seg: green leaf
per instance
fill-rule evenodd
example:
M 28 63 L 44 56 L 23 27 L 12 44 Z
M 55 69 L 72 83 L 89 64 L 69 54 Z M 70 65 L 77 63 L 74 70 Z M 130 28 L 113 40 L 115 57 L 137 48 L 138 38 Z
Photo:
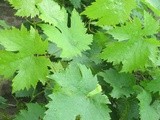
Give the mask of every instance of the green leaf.
M 134 39 L 139 39 L 143 37 L 152 35 L 157 33 L 159 28 L 159 22 L 154 19 L 149 13 L 145 12 L 144 13 L 144 21 L 143 25 L 142 25 L 140 20 L 136 18 L 131 22 L 125 23 L 127 24 L 120 27 L 117 27 L 108 31 L 108 33 L 112 35 L 113 37 L 119 41 Z
M 132 97 L 127 99 L 126 98 L 122 98 L 118 99 L 117 103 L 118 109 L 118 111 L 120 118 L 119 120 L 138 120 L 139 116 L 139 111 L 138 100 L 135 98 Z
M 11 77 L 16 71 L 17 75 L 14 77 L 12 86 L 13 88 L 13 92 L 21 90 L 25 88 L 29 89 L 32 85 L 34 88 L 39 80 L 40 80 L 44 85 L 46 77 L 48 74 L 48 69 L 47 67 L 50 63 L 49 59 L 45 57 L 45 50 L 46 52 L 48 46 L 48 42 L 46 41 L 42 41 L 38 33 L 32 28 L 31 28 L 30 32 L 25 28 L 22 25 L 21 30 L 14 28 L 11 30 L 4 30 L 0 32 L 0 44 L 4 46 L 5 50 L 1 50 L 0 53 L 0 74 L 7 78 Z
M 157 112 L 159 116 L 159 120 L 160 118 L 160 101 L 159 100 L 155 100 L 153 104 L 152 105 L 152 106 Z
M 15 92 L 15 96 L 18 98 L 19 97 L 31 97 L 33 94 L 34 89 L 32 88 L 28 89 L 30 90 L 26 90 L 26 89 Z
M 108 96 L 102 95 L 100 86 L 98 84 L 97 77 L 92 75 L 91 70 L 87 69 L 86 67 L 82 65 L 70 64 L 70 66 L 64 71 L 60 73 L 56 73 L 50 77 L 57 82 L 56 83 L 60 86 L 59 90 L 50 95 L 51 100 L 52 99 L 47 106 L 49 108 L 48 109 L 44 118 L 44 120 L 49 120 L 53 119 L 58 120 L 69 120 L 74 120 L 77 118 L 75 117 L 80 117 L 81 120 L 110 120 L 109 111 L 110 113 L 110 111 L 106 104 L 110 103 L 107 97 Z
M 104 71 L 106 72 L 100 73 L 100 75 L 105 78 L 103 79 L 113 87 L 113 89 L 111 93 L 111 96 L 114 98 L 119 98 L 124 96 L 129 97 L 131 93 L 132 95 L 134 92 L 133 86 L 135 85 L 135 79 L 131 74 L 123 73 L 119 73 L 116 71 L 112 69 L 108 70 Z
M 150 105 L 150 104 L 152 100 L 152 98 L 150 94 L 144 90 L 139 94 L 138 95 L 137 97 L 140 102 L 139 104 L 140 108 L 139 107 L 140 112 L 140 116 L 141 120 L 159 120 L 160 118 L 159 114 L 158 113 L 154 107 Z
M 144 22 L 143 20 L 144 23 L 142 32 L 144 36 L 152 35 L 158 33 L 158 29 L 160 28 L 159 25 L 159 21 L 155 20 L 152 15 L 147 12 L 144 12 Z
M 34 16 L 39 15 L 39 11 L 36 6 L 36 5 L 42 1 L 43 0 L 8 0 L 11 5 L 17 10 L 16 15 L 19 16 L 26 17 L 24 16 L 28 17 L 31 16 L 32 17 L 36 17 Z
M 51 24 L 55 24 L 54 25 L 58 24 L 58 22 L 63 22 L 65 18 L 65 14 L 64 9 L 61 9 L 59 5 L 57 4 L 59 3 L 57 3 L 52 0 L 43 0 L 42 2 L 38 4 L 38 8 L 41 14 L 40 14 L 39 18 L 43 19 L 42 20 Z
M 73 4 L 75 8 L 80 8 L 81 6 L 81 0 L 70 0 L 72 4 Z
M 28 103 L 27 106 L 28 109 L 26 110 L 21 110 L 19 114 L 18 114 L 14 120 L 39 120 L 43 118 L 44 116 L 45 108 L 36 103 Z
M 153 80 L 148 83 L 146 83 L 148 84 L 144 87 L 151 92 L 155 93 L 158 92 L 159 92 L 160 95 L 160 89 L 156 89 L 159 88 L 160 84 L 160 79 L 156 79 L 154 80 Z
M 98 19 L 98 20 L 97 24 L 100 25 L 114 25 L 120 23 L 122 23 L 129 19 L 130 17 L 131 10 L 135 8 L 136 4 L 135 0 L 96 0 L 96 2 L 93 2 L 91 6 L 88 6 L 84 12 L 81 14 L 86 15 L 90 18 L 94 20 L 94 19 Z
M 155 54 L 159 53 L 157 48 L 159 45 L 159 41 L 156 40 L 152 38 L 153 39 L 143 39 L 145 40 L 140 39 L 135 42 L 131 41 L 114 42 L 110 44 L 108 44 L 106 48 L 103 51 L 101 55 L 101 58 L 108 61 L 109 62 L 114 62 L 114 64 L 119 64 L 121 61 L 123 65 L 122 70 L 122 71 L 127 72 L 131 72 L 137 70 L 144 70 L 144 68 L 150 64 L 151 61 L 153 65 L 155 63 L 154 59 L 155 60 L 157 56 Z
M 149 91 L 154 93 L 159 92 L 160 95 L 160 89 L 156 89 L 159 88 L 160 84 L 160 76 L 159 72 L 160 74 L 160 69 L 157 67 L 156 69 L 152 69 L 150 75 L 151 73 L 152 79 L 153 80 L 148 81 L 145 85 L 144 83 L 144 88 Z
M 74 56 L 81 55 L 81 52 L 86 50 L 90 49 L 89 45 L 91 44 L 92 40 L 92 35 L 86 34 L 86 28 L 84 26 L 78 13 L 74 10 L 72 13 L 71 20 L 71 26 L 69 29 L 67 26 L 67 22 L 63 22 L 58 24 L 57 27 L 60 29 L 58 29 L 54 26 L 48 25 L 42 24 L 44 25 L 40 25 L 44 32 L 48 37 L 48 38 L 51 42 L 56 43 L 57 46 L 62 49 L 61 55 L 59 55 L 63 58 L 73 58 Z M 67 19 L 65 20 L 67 21 Z
M 160 14 L 160 1 L 158 0 L 140 0 L 149 7 L 153 12 L 159 16 Z
M 11 28 L 10 27 L 4 20 L 0 20 L 0 26 L 5 29 Z

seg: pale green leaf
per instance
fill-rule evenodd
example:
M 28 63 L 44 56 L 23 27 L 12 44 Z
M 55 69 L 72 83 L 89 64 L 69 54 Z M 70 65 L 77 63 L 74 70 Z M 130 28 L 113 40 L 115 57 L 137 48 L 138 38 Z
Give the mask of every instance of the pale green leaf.
M 28 103 L 27 106 L 27 110 L 21 110 L 19 114 L 18 114 L 14 120 L 39 120 L 43 118 L 45 110 L 45 108 L 36 103 Z
M 48 37 L 48 38 L 51 42 L 56 43 L 57 46 L 62 49 L 61 55 L 59 55 L 63 58 L 73 58 L 74 56 L 81 55 L 81 52 L 86 50 L 90 49 L 89 45 L 91 44 L 92 40 L 92 35 L 86 34 L 86 28 L 84 26 L 78 13 L 74 10 L 72 13 L 71 20 L 71 27 L 69 28 L 68 29 L 67 22 L 63 22 L 58 24 L 57 26 L 59 29 L 56 28 L 56 27 L 49 25 L 44 25 L 46 24 L 40 25 L 44 32 Z M 67 19 L 65 20 L 67 21 Z
M 86 15 L 90 18 L 94 20 L 94 19 L 98 19 L 98 20 L 97 24 L 100 25 L 114 25 L 120 23 L 122 23 L 129 19 L 130 17 L 131 10 L 135 8 L 136 4 L 135 0 L 96 0 L 96 1 L 92 3 L 92 5 L 87 7 L 86 9 L 82 14 Z
M 43 21 L 48 22 L 51 24 L 55 24 L 54 25 L 58 24 L 58 22 L 64 22 L 65 17 L 65 13 L 64 9 L 61 9 L 59 5 L 57 4 L 59 3 L 57 3 L 52 0 L 43 0 L 42 2 L 38 4 L 38 8 L 41 14 L 40 13 L 39 19 L 40 17 Z
M 122 62 L 123 66 L 121 71 L 130 72 L 137 70 L 144 70 L 144 68 L 152 62 L 153 65 L 155 61 L 153 60 L 156 60 L 157 55 L 154 55 L 158 53 L 158 51 L 159 41 L 156 40 L 152 38 L 153 39 L 143 39 L 145 40 L 140 39 L 135 41 L 130 41 L 114 42 L 108 45 L 107 46 L 103 51 L 101 55 L 101 58 L 110 62 L 113 62 L 114 64 L 118 64 Z
M 160 118 L 158 113 L 154 107 L 150 105 L 152 100 L 152 98 L 150 94 L 144 90 L 139 94 L 138 95 L 137 97 L 140 102 L 139 105 L 140 109 L 139 107 L 140 113 L 139 111 L 140 115 L 141 120 L 159 120 L 159 118 Z
M 46 41 L 42 41 L 40 37 L 36 31 L 32 28 L 31 28 L 30 32 L 25 28 L 22 25 L 21 30 L 14 28 L 11 30 L 4 30 L 0 32 L 0 44 L 4 46 L 5 50 L 1 50 L 0 53 L 1 54 L 0 59 L 0 74 L 7 78 L 11 77 L 16 71 L 17 75 L 14 77 L 12 87 L 13 85 L 13 92 L 18 91 L 25 88 L 29 89 L 32 85 L 34 88 L 39 80 L 44 84 L 45 82 L 46 77 L 48 74 L 48 69 L 47 67 L 50 63 L 49 59 L 44 56 L 45 52 L 46 51 L 48 46 L 48 42 Z
M 158 0 L 140 0 L 149 7 L 153 12 L 159 16 L 160 14 L 160 1 Z
M 120 41 L 133 39 L 137 39 L 147 36 L 152 35 L 157 33 L 159 28 L 159 22 L 154 19 L 149 13 L 145 12 L 144 13 L 144 20 L 142 25 L 141 21 L 137 18 L 136 18 L 131 22 L 127 22 L 126 25 L 122 25 L 122 26 L 114 28 L 108 31 L 109 35 L 110 34 L 116 39 Z
M 36 17 L 34 16 L 39 15 L 39 11 L 36 6 L 36 5 L 42 1 L 43 0 L 8 0 L 11 5 L 17 10 L 16 15 L 19 16 L 26 17 L 24 16 L 29 17 L 27 16 Z
M 52 99 L 47 106 L 49 108 L 48 109 L 44 118 L 44 120 L 49 120 L 53 119 L 58 120 L 69 120 L 75 120 L 77 116 L 78 117 L 82 120 L 110 120 L 109 111 L 110 113 L 109 107 L 108 109 L 107 105 L 109 101 L 107 97 L 108 96 L 102 95 L 100 85 L 98 85 L 97 77 L 92 75 L 91 70 L 87 69 L 86 67 L 82 65 L 70 64 L 70 65 L 66 70 L 61 72 L 62 73 L 56 73 L 50 77 L 57 82 L 56 83 L 60 86 L 54 93 L 50 95 L 51 100 Z

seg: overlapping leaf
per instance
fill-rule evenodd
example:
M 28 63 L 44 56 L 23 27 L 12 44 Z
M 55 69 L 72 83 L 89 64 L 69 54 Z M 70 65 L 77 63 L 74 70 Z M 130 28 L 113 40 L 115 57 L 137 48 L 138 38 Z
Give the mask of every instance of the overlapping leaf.
M 135 85 L 135 81 L 134 77 L 130 74 L 124 73 L 119 73 L 114 70 L 111 69 L 104 72 L 105 73 L 100 73 L 101 76 L 103 76 L 105 81 L 110 84 L 113 88 L 112 93 L 111 91 L 111 96 L 114 98 L 119 98 L 124 96 L 129 97 L 131 93 L 132 94 L 134 93 L 133 86 Z
M 132 23 L 127 23 L 129 24 L 119 27 L 117 27 L 109 31 L 109 35 L 110 34 L 116 39 L 121 42 L 113 42 L 110 44 L 108 44 L 101 54 L 101 58 L 109 61 L 110 62 L 114 62 L 114 64 L 118 64 L 118 63 L 122 62 L 123 66 L 122 71 L 129 72 L 133 71 L 134 70 L 144 69 L 150 62 L 151 61 L 154 65 L 156 62 L 158 50 L 158 46 L 160 45 L 160 42 L 157 40 L 153 38 L 148 38 L 146 37 L 151 36 L 156 33 L 159 27 L 159 26 L 158 22 L 153 19 L 152 16 L 147 13 L 144 13 L 144 24 L 142 25 L 140 20 L 136 18 L 137 19 L 134 19 Z M 149 25 L 152 24 L 154 25 Z
M 73 58 L 74 56 L 81 55 L 81 52 L 86 50 L 90 49 L 89 45 L 91 44 L 92 40 L 92 35 L 86 34 L 86 28 L 84 26 L 78 13 L 74 10 L 72 13 L 71 20 L 71 26 L 72 27 L 68 28 L 67 23 L 67 18 L 65 19 L 66 21 L 61 23 L 61 22 L 55 27 L 56 26 L 46 25 L 41 25 L 42 29 L 43 29 L 45 34 L 47 35 L 49 40 L 54 43 L 56 43 L 57 46 L 62 49 L 61 57 L 64 58 Z M 55 28 L 58 27 L 59 29 Z
M 112 35 L 113 37 L 119 41 L 127 40 L 132 39 L 137 39 L 141 38 L 145 36 L 150 36 L 157 33 L 159 28 L 159 22 L 154 19 L 151 14 L 150 14 L 146 12 L 144 12 L 144 18 L 143 23 L 142 25 L 142 21 L 141 21 L 137 18 L 136 18 L 131 22 L 126 23 L 126 25 L 119 27 L 117 27 L 113 29 L 108 31 L 108 33 Z
M 160 14 L 160 1 L 158 0 L 140 0 L 149 7 L 153 12 L 159 16 Z
M 114 25 L 116 24 L 125 22 L 126 20 L 130 18 L 130 16 L 131 10 L 135 8 L 136 4 L 135 0 L 96 0 L 96 2 L 92 3 L 92 5 L 87 7 L 86 10 L 81 14 L 84 14 L 88 16 L 89 18 L 94 19 L 98 19 L 98 23 L 96 24 L 103 25 Z
M 50 97 L 53 100 L 47 105 L 48 109 L 44 118 L 44 120 L 52 120 L 50 119 L 61 120 L 72 120 L 78 119 L 85 120 L 110 120 L 109 111 L 110 113 L 109 107 L 108 109 L 107 105 L 109 101 L 107 97 L 108 96 L 102 95 L 100 85 L 99 87 L 97 79 L 96 77 L 92 75 L 91 71 L 84 66 L 83 65 L 79 65 L 71 64 L 66 70 L 60 73 L 55 73 L 51 78 L 56 81 L 59 87 L 59 90 L 57 87 L 55 93 L 51 94 Z
M 42 2 L 37 5 L 40 12 L 40 16 L 39 16 L 43 21 L 48 22 L 51 24 L 55 24 L 54 25 L 58 24 L 58 22 L 64 22 L 65 17 L 64 10 L 60 8 L 61 7 L 57 4 L 59 3 L 57 3 L 52 0 L 43 0 Z
M 70 0 L 72 4 L 73 4 L 75 8 L 80 8 L 81 6 L 81 0 Z
M 118 120 L 137 120 L 139 117 L 139 111 L 138 100 L 135 98 L 131 97 L 127 99 L 126 98 L 122 98 L 118 99 L 117 104 L 120 117 L 120 119 Z
M 35 104 L 33 103 L 28 103 L 27 106 L 28 110 L 21 110 L 19 114 L 18 114 L 14 120 L 38 120 L 43 119 L 45 110 L 45 107 L 43 107 L 36 103 Z
M 4 30 L 0 32 L 0 44 L 4 46 L 5 50 L 1 50 L 0 53 L 1 54 L 0 59 L 0 74 L 7 78 L 12 76 L 16 71 L 17 75 L 14 77 L 12 87 L 13 85 L 13 92 L 16 91 L 26 88 L 29 89 L 32 85 L 34 88 L 39 80 L 43 83 L 45 83 L 45 79 L 48 73 L 48 69 L 47 66 L 48 66 L 50 62 L 45 56 L 45 52 L 48 46 L 47 40 L 43 42 L 37 32 L 32 28 L 31 28 L 30 32 L 25 28 L 22 25 L 21 30 L 14 28 L 11 30 Z
M 37 15 L 39 15 L 39 11 L 36 6 L 36 5 L 42 1 L 43 0 L 8 0 L 11 5 L 17 10 L 16 15 L 24 17 L 26 16 L 27 18 L 28 16 L 35 17 Z
M 152 98 L 150 94 L 144 90 L 137 96 L 137 97 L 140 102 L 139 104 L 140 108 L 139 107 L 140 112 L 140 116 L 141 120 L 159 120 L 160 119 L 160 115 L 159 115 L 157 110 L 155 109 L 156 108 L 150 105 L 152 100 Z

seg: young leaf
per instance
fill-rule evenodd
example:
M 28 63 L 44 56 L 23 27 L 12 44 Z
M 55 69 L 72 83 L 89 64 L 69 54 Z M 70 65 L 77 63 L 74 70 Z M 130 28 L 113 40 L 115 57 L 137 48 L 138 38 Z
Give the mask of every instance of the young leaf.
M 14 120 L 41 120 L 44 116 L 45 108 L 36 103 L 28 103 L 27 106 L 28 110 L 21 110 L 19 114 L 18 114 Z
M 13 85 L 13 92 L 21 90 L 25 88 L 29 89 L 31 86 L 35 87 L 39 79 L 44 85 L 46 77 L 48 74 L 48 69 L 47 67 L 50 63 L 49 59 L 45 57 L 45 50 L 46 52 L 48 46 L 48 42 L 46 41 L 42 41 L 38 33 L 32 28 L 31 28 L 30 32 L 25 28 L 22 25 L 21 30 L 14 28 L 11 30 L 4 30 L 0 32 L 0 44 L 4 46 L 5 50 L 1 50 L 0 53 L 1 54 L 0 59 L 0 74 L 7 78 L 10 77 L 17 71 L 17 75 L 14 77 L 12 87 Z
M 119 73 L 112 69 L 108 70 L 103 73 L 100 73 L 101 76 L 105 78 L 103 79 L 113 87 L 113 89 L 111 93 L 111 96 L 114 98 L 119 98 L 124 96 L 129 97 L 131 93 L 132 95 L 134 92 L 133 86 L 135 85 L 135 81 L 134 77 L 130 74 L 124 73 Z
M 26 17 L 24 16 L 28 17 L 31 16 L 32 17 L 36 17 L 34 16 L 39 15 L 39 11 L 36 6 L 36 5 L 42 1 L 43 0 L 8 0 L 11 5 L 17 10 L 16 15 L 19 16 Z
M 87 69 L 86 67 L 82 65 L 70 64 L 70 66 L 64 71 L 60 73 L 56 73 L 50 77 L 55 81 L 60 87 L 56 92 L 50 95 L 51 100 L 52 99 L 47 106 L 49 108 L 48 109 L 44 118 L 44 120 L 49 120 L 53 119 L 58 120 L 69 120 L 74 120 L 77 118 L 75 117 L 80 117 L 81 120 L 110 120 L 109 111 L 110 113 L 110 111 L 106 104 L 110 103 L 107 97 L 108 96 L 102 95 L 100 85 L 99 87 L 97 79 L 96 77 L 92 75 L 91 70 Z
M 61 57 L 64 58 L 73 58 L 74 56 L 81 55 L 81 52 L 86 50 L 90 49 L 89 45 L 91 44 L 92 40 L 92 35 L 86 34 L 86 28 L 84 26 L 78 13 L 74 10 L 72 13 L 71 20 L 71 26 L 69 29 L 67 26 L 67 22 L 63 22 L 58 24 L 57 26 L 59 29 L 56 28 L 56 27 L 49 25 L 41 25 L 41 27 L 46 35 L 47 35 L 49 40 L 54 43 L 56 43 L 58 47 L 62 49 Z M 67 21 L 67 19 L 65 20 Z
M 81 14 L 87 15 L 89 18 L 94 19 L 98 19 L 98 20 L 97 24 L 100 25 L 114 25 L 116 24 L 125 22 L 126 20 L 130 18 L 130 16 L 131 10 L 135 8 L 136 4 L 135 0 L 96 0 L 96 2 L 92 3 L 92 5 L 87 7 L 86 10 Z
M 42 2 L 37 5 L 39 10 L 41 14 L 40 13 L 39 19 L 40 17 L 43 21 L 48 22 L 51 24 L 55 24 L 54 25 L 58 24 L 58 22 L 63 22 L 65 17 L 64 14 L 65 13 L 63 8 L 62 10 L 59 5 L 57 4 L 59 3 L 57 3 L 52 0 L 43 0 Z
M 140 112 L 140 116 L 141 120 L 159 120 L 160 118 L 159 114 L 158 113 L 154 107 L 150 105 L 150 104 L 152 100 L 151 96 L 148 92 L 147 93 L 144 89 L 137 97 L 140 102 L 139 104 L 140 108 L 139 107 Z

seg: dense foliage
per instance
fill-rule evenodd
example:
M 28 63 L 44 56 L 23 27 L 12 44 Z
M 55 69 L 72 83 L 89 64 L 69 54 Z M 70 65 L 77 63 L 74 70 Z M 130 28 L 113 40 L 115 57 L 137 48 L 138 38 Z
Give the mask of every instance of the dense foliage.
M 17 114 L 13 116 L 8 116 L 3 115 L 3 119 L 26 120 L 115 120 L 160 120 L 160 114 L 160 51 L 159 30 L 160 2 L 157 0 L 94 0 L 6 0 L 16 11 L 15 15 L 23 18 L 26 22 L 19 27 L 12 27 L 7 25 L 2 20 L 0 24 L 1 28 L 0 33 L 0 75 L 6 80 L 11 80 L 12 84 L 12 96 L 17 102 L 13 105 L 17 110 Z M 4 95 L 0 97 L 0 108 L 5 109 L 10 105 Z

